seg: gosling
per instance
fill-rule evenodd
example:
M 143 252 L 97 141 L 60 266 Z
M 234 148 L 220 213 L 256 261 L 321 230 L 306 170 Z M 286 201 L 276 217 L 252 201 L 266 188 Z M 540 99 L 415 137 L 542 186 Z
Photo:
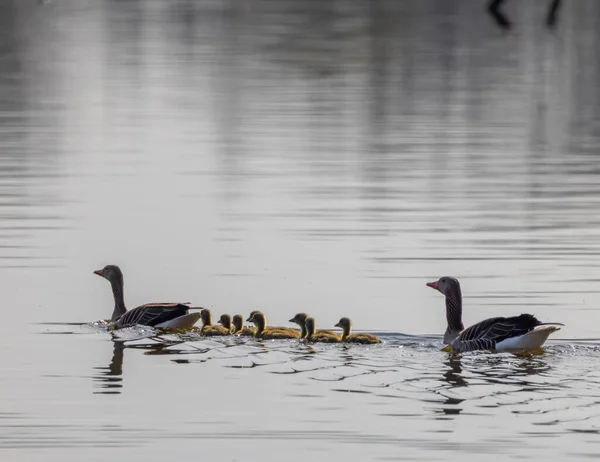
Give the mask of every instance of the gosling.
M 265 315 L 261 312 L 254 312 L 254 314 L 246 321 L 254 323 L 256 327 L 255 338 L 266 339 L 298 339 L 301 333 L 297 330 L 281 327 L 271 328 L 267 328 L 267 323 Z
M 308 317 L 305 322 L 305 328 L 307 333 L 306 340 L 310 342 L 337 343 L 341 341 L 340 337 L 336 334 L 330 331 L 316 331 L 316 323 L 314 318 Z
M 212 325 L 212 312 L 208 309 L 203 309 L 200 313 L 202 321 L 202 327 L 200 331 L 201 335 L 210 336 L 224 336 L 230 334 L 230 330 L 225 327 L 221 325 Z
M 232 323 L 233 327 L 232 334 L 240 336 L 255 336 L 255 329 L 248 327 L 244 326 L 244 320 L 242 316 L 238 314 L 233 316 Z
M 341 341 L 350 343 L 371 344 L 376 344 L 381 343 L 380 339 L 373 335 L 364 333 L 352 334 L 352 321 L 348 317 L 344 317 L 334 326 L 342 328 L 342 334 Z
M 221 325 L 231 333 L 232 329 L 232 319 L 230 315 L 228 314 L 222 314 L 218 322 Z
M 297 324 L 301 329 L 300 333 L 300 337 L 301 339 L 306 337 L 306 329 L 305 324 L 306 320 L 309 316 L 305 313 L 297 313 L 293 318 L 288 321 L 288 322 Z

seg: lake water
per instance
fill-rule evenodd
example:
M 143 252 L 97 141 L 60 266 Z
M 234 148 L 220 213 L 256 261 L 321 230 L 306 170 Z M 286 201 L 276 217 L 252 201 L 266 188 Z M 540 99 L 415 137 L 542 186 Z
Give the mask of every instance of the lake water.
M 0 3 L 0 268 L 4 322 L 0 323 L 0 458 L 7 461 L 206 460 L 218 461 L 340 460 L 578 459 L 600 457 L 600 273 L 600 67 L 597 63 L 600 4 L 594 0 L 563 2 L 555 29 L 544 26 L 547 2 L 513 0 L 504 7 L 515 26 L 509 33 L 495 26 L 480 0 L 343 1 L 193 0 L 158 1 L 8 0 Z M 341 316 L 351 316 L 356 329 L 382 333 L 382 345 L 349 347 L 153 335 L 136 329 L 121 333 L 127 342 L 114 342 L 110 334 L 88 323 L 110 317 L 113 302 L 108 283 L 91 272 L 111 263 L 124 269 L 128 307 L 151 301 L 188 301 L 230 314 L 263 310 L 272 324 L 284 325 L 299 310 L 315 315 L 319 328 L 331 328 Z M 492 316 L 532 312 L 542 320 L 566 323 L 537 357 L 481 353 L 452 357 L 439 351 L 445 323 L 443 298 L 424 284 L 446 274 L 460 278 L 465 296 L 465 325 Z

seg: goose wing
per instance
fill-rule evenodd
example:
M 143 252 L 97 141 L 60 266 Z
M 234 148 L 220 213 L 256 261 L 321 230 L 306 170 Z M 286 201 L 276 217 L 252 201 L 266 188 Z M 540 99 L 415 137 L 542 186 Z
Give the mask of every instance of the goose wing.
M 150 326 L 155 326 L 162 323 L 188 314 L 188 305 L 181 303 L 151 303 L 142 305 L 128 311 L 115 322 L 115 328 L 121 328 L 136 325 L 136 324 Z
M 532 315 L 528 314 L 520 314 L 522 315 L 511 317 L 496 317 L 485 320 L 473 325 L 462 331 L 453 343 L 457 343 L 460 347 L 460 351 L 470 351 L 482 349 L 495 349 L 496 344 L 506 339 L 523 335 L 529 332 L 542 323 Z

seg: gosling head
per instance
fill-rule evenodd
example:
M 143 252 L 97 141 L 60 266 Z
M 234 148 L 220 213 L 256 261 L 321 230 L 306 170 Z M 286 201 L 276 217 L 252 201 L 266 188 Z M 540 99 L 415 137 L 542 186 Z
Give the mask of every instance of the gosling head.
M 228 314 L 222 314 L 218 322 L 220 324 L 224 327 L 229 330 L 231 330 L 232 324 L 232 320 L 230 315 Z
M 203 326 L 211 326 L 212 324 L 212 315 L 210 310 L 208 309 L 202 309 L 200 312 L 201 319 L 203 324 Z
M 293 318 L 288 321 L 288 322 L 297 324 L 301 326 L 305 325 L 306 320 L 309 316 L 305 313 L 297 313 Z
M 335 327 L 339 327 L 345 332 L 349 332 L 351 331 L 352 323 L 349 317 L 344 317 L 339 320 L 339 321 L 335 326 Z
M 459 281 L 453 277 L 445 276 L 436 281 L 432 282 L 426 283 L 427 286 L 439 291 L 441 293 L 446 296 L 451 295 L 460 295 L 461 291 Z
M 254 318 L 256 314 L 261 314 L 261 312 L 257 310 L 250 312 L 249 317 L 245 320 L 248 322 L 254 322 L 253 319 Z
M 234 328 L 234 333 L 242 330 L 244 326 L 244 320 L 242 316 L 238 314 L 233 316 L 232 320 L 233 330 Z
M 123 275 L 119 267 L 115 265 L 106 265 L 103 269 L 96 270 L 94 273 L 106 279 L 113 284 L 123 285 Z

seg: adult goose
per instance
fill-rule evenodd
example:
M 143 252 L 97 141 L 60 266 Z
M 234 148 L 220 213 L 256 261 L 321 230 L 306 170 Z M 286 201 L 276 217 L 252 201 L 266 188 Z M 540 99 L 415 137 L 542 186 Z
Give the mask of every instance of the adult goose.
M 179 329 L 190 328 L 197 322 L 200 317 L 200 313 L 190 313 L 188 304 L 180 303 L 151 303 L 139 306 L 128 311 L 124 302 L 123 286 L 124 288 L 123 275 L 119 267 L 115 265 L 107 265 L 102 269 L 94 271 L 94 273 L 108 280 L 111 284 L 115 305 L 111 320 L 115 329 L 118 329 L 135 325 L 142 325 L 160 328 L 170 328 Z
M 444 342 L 448 346 L 443 350 L 458 353 L 479 350 L 492 350 L 496 351 L 538 349 L 544 344 L 550 334 L 560 329 L 563 324 L 557 323 L 543 323 L 531 314 L 523 314 L 511 317 L 496 317 L 485 320 L 464 329 L 462 318 L 462 296 L 459 281 L 452 277 L 442 277 L 438 281 L 427 283 L 427 286 L 437 290 L 445 296 L 446 306 L 447 329 L 444 335 Z

